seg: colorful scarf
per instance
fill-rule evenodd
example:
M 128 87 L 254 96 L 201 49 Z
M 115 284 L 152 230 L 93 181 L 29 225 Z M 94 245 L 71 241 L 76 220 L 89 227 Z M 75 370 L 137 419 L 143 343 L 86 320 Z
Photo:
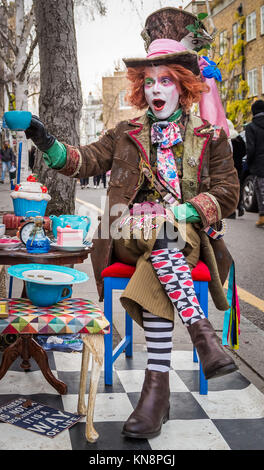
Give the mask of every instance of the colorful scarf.
M 180 200 L 181 198 L 181 194 L 180 183 L 176 164 L 172 149 L 173 146 L 182 142 L 182 139 L 179 126 L 176 122 L 171 122 L 161 121 L 153 124 L 151 128 L 151 140 L 153 144 L 157 144 L 157 175 L 160 181 L 165 187 L 169 191 Z M 166 127 L 163 126 L 167 123 Z

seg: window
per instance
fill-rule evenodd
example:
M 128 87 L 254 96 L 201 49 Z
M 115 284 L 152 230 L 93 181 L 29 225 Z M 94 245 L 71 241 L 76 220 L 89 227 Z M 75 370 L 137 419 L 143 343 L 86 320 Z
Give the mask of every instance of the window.
M 264 94 L 264 66 L 262 66 L 262 94 Z
M 249 95 L 252 96 L 257 96 L 258 94 L 258 84 L 257 69 L 253 69 L 248 72 L 248 84 L 250 89 L 249 91 Z
M 233 45 L 236 45 L 238 41 L 238 23 L 234 23 L 236 24 L 233 24 L 232 29 L 232 39 Z
M 238 75 L 234 77 L 233 85 L 234 91 L 234 99 L 238 100 L 241 99 L 242 99 L 242 95 L 241 92 L 237 91 L 239 90 L 240 80 L 241 80 L 240 75 Z
M 264 34 L 264 5 L 260 8 L 261 24 L 261 34 Z
M 251 41 L 251 40 L 256 38 L 256 12 L 252 12 L 251 14 L 247 16 L 246 21 L 246 35 L 247 41 Z
M 225 30 L 226 31 L 222 31 L 219 36 L 219 54 L 222 55 L 224 54 L 227 46 L 227 31 Z
M 127 92 L 125 91 L 127 90 L 122 90 L 119 94 L 119 109 L 128 109 L 132 107 L 126 102 L 125 97 Z
M 223 101 L 226 100 L 228 92 L 228 80 L 222 80 L 224 81 L 220 82 L 220 94 L 221 98 Z

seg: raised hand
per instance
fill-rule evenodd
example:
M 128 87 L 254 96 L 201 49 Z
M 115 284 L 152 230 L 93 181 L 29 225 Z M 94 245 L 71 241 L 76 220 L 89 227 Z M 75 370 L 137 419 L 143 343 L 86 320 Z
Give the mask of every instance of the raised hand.
M 29 128 L 25 131 L 25 132 L 27 139 L 31 139 L 38 148 L 40 150 L 44 152 L 50 148 L 54 143 L 56 139 L 53 135 L 49 134 L 41 120 L 36 116 L 34 115 L 33 114 Z

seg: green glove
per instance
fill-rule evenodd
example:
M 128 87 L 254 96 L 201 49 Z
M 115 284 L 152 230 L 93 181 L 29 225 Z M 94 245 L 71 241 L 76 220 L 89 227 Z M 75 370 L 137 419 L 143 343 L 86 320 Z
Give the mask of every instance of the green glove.
M 180 222 L 186 221 L 184 222 L 188 223 L 198 223 L 202 220 L 201 219 L 198 213 L 194 207 L 193 208 L 192 204 L 187 202 L 188 203 L 181 204 L 177 206 L 172 206 L 171 209 L 174 214 L 175 218 Z
M 43 155 L 44 160 L 48 167 L 54 169 L 61 169 L 66 164 L 67 154 L 66 147 L 61 143 L 57 140 L 55 140 L 55 141 L 51 147 L 48 150 L 47 149 Z

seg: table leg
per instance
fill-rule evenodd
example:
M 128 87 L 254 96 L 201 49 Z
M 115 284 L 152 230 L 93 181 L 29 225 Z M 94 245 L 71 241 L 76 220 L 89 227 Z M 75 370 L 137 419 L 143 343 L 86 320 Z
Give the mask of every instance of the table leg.
M 31 336 L 29 344 L 29 350 L 30 356 L 32 356 L 38 364 L 41 371 L 48 382 L 57 390 L 59 394 L 63 395 L 67 393 L 67 385 L 63 382 L 57 379 L 53 374 L 49 366 L 48 357 L 46 352 Z M 29 336 L 31 335 L 26 335 Z
M 78 412 L 82 415 L 84 411 L 83 406 L 86 376 L 87 378 L 88 363 L 89 351 L 92 355 L 93 362 L 92 363 L 91 377 L 90 381 L 88 403 L 86 418 L 86 438 L 88 442 L 95 442 L 99 436 L 94 428 L 93 423 L 94 409 L 98 384 L 104 357 L 104 336 L 99 334 L 82 335 L 84 349 L 83 352 L 83 358 L 81 374 L 78 408 Z
M 16 341 L 6 348 L 3 354 L 2 360 L 0 368 L 0 380 L 4 376 L 11 365 L 16 359 L 17 357 L 21 356 L 22 348 L 22 344 L 20 336 Z
M 20 365 L 20 367 L 24 369 L 25 371 L 30 369 L 31 367 L 29 360 L 30 358 L 30 353 L 29 349 L 30 339 L 29 335 L 22 335 L 20 336 L 21 342 L 21 353 L 22 361 Z

